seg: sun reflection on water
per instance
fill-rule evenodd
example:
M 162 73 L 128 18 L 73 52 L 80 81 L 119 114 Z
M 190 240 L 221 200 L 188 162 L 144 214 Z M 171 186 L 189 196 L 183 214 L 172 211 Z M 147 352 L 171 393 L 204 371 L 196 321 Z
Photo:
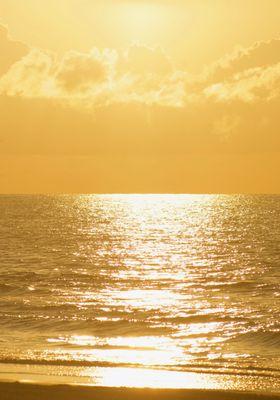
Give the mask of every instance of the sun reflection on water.
M 218 386 L 215 378 L 193 373 L 189 373 L 170 371 L 126 368 L 108 368 L 98 372 L 93 370 L 93 380 L 95 385 L 118 387 L 135 387 L 166 388 L 205 388 L 212 389 Z
M 48 222 L 59 237 L 54 244 L 51 240 L 48 249 L 56 247 L 53 265 L 48 268 L 49 252 L 43 253 L 41 269 L 26 276 L 27 293 L 22 311 L 14 310 L 19 298 L 12 293 L 8 318 L 14 323 L 13 314 L 20 312 L 24 329 L 16 343 L 24 342 L 26 346 L 19 346 L 21 352 L 17 357 L 78 367 L 88 373 L 91 367 L 92 384 L 110 385 L 172 387 L 212 387 L 218 378 L 209 378 L 209 373 L 245 372 L 256 366 L 254 373 L 262 373 L 262 366 L 270 368 L 270 359 L 264 355 L 263 349 L 274 356 L 278 342 L 270 315 L 278 315 L 277 290 L 273 268 L 276 258 L 268 249 L 261 260 L 259 249 L 273 247 L 274 240 L 264 243 L 262 227 L 265 223 L 254 219 L 254 207 L 248 207 L 240 197 L 169 195 L 118 195 L 113 196 L 83 196 L 65 201 L 58 200 L 60 225 L 65 228 L 61 245 L 61 232 L 56 231 L 57 221 Z M 207 372 L 207 377 L 191 373 L 196 370 Z M 14 344 L 10 353 L 3 351 L 7 358 L 16 350 Z M 260 221 L 266 208 L 259 212 Z M 29 345 L 30 336 L 33 340 L 32 349 Z M 44 334 L 38 338 L 38 329 Z M 252 230 L 252 222 L 258 229 Z M 61 258 L 63 251 L 68 254 Z M 267 259 L 271 267 L 265 265 Z
M 65 354 L 62 349 L 53 349 L 51 353 L 55 358 L 59 353 L 60 358 L 65 357 L 65 360 L 85 361 L 99 363 L 114 363 L 115 365 L 126 364 L 141 366 L 155 366 L 176 365 L 179 359 L 188 358 L 184 353 L 183 349 L 179 347 L 174 339 L 163 336 L 151 336 L 125 337 L 121 336 L 101 339 L 99 337 L 76 335 L 69 337 L 64 337 L 49 339 L 49 343 L 56 343 L 67 344 L 71 346 Z M 52 356 L 49 352 L 48 357 Z

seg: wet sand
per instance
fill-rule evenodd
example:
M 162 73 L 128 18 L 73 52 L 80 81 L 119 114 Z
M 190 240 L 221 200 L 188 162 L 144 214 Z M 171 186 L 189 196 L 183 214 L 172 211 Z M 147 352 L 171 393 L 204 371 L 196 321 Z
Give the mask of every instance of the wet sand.
M 262 394 L 247 392 L 207 390 L 164 389 L 113 388 L 107 387 L 92 387 L 64 385 L 45 385 L 22 383 L 4 382 L 0 382 L 0 399 L 3 400 L 83 400 L 108 400 L 172 400 L 239 400 L 245 399 L 248 400 L 280 400 L 280 395 L 267 394 Z

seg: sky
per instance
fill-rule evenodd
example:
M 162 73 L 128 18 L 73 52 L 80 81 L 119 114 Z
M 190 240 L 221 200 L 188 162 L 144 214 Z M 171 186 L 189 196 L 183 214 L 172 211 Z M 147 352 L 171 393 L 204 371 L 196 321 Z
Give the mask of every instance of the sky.
M 279 124 L 280 90 L 280 4 L 277 0 L 112 0 L 0 0 L 0 193 L 280 193 L 280 139 Z

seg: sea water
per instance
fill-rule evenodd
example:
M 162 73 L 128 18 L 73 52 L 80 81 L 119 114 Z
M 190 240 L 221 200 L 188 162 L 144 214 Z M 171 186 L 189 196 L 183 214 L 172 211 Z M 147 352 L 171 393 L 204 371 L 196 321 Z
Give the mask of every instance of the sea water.
M 131 385 L 134 381 L 149 386 L 171 386 L 179 379 L 181 387 L 195 386 L 195 376 L 222 376 L 225 383 L 228 375 L 238 377 L 248 383 L 252 378 L 256 387 L 262 382 L 262 389 L 279 389 L 280 361 L 280 196 L 258 195 L 71 195 L 49 196 L 1 195 L 0 203 L 0 372 L 5 373 L 28 373 L 27 366 L 35 376 L 44 365 L 44 375 L 59 374 L 71 379 L 76 376 L 87 377 L 94 383 Z

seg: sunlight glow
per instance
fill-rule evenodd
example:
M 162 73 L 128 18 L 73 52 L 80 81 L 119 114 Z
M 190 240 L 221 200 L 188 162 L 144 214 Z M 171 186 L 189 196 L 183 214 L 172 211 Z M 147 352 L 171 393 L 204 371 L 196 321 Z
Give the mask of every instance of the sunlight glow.
M 154 37 L 156 37 L 158 33 L 164 29 L 164 23 L 167 17 L 166 9 L 158 4 L 153 4 L 146 2 L 133 2 L 129 3 L 127 2 L 119 7 L 119 20 L 121 24 L 122 28 L 131 39 L 132 40 L 149 40 Z
M 202 375 L 194 373 L 189 373 L 170 371 L 143 369 L 121 368 L 107 368 L 102 371 L 102 375 L 100 377 L 100 381 L 96 383 L 105 386 L 111 386 L 116 387 L 125 386 L 130 387 L 171 388 L 215 388 L 217 384 L 213 378 L 206 375 Z

